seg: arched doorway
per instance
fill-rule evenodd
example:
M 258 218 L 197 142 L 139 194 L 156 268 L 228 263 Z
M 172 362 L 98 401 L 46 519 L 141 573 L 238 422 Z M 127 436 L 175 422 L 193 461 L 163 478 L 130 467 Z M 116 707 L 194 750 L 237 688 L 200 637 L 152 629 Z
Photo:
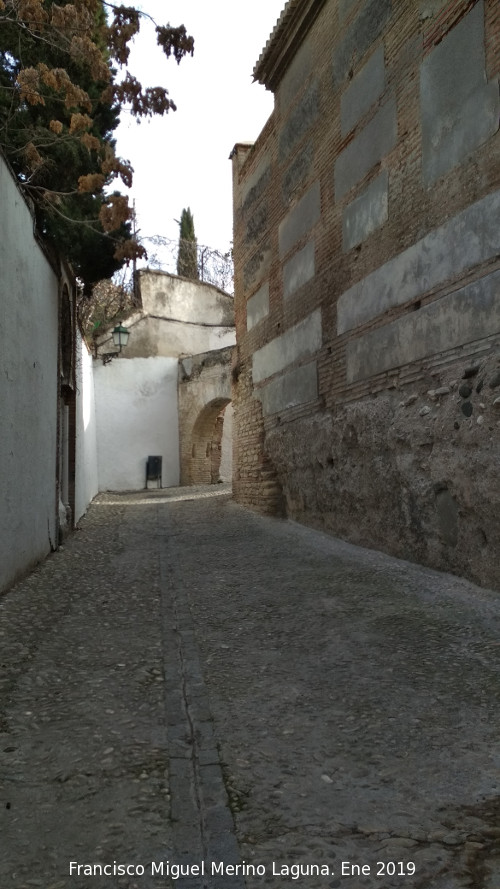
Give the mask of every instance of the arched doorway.
M 203 484 L 217 484 L 221 479 L 221 468 L 224 467 L 224 474 L 229 480 L 231 471 L 230 464 L 231 432 L 229 428 L 232 412 L 228 407 L 230 400 L 226 398 L 216 398 L 202 408 L 194 424 L 191 437 L 191 449 L 189 465 L 188 484 L 194 485 Z

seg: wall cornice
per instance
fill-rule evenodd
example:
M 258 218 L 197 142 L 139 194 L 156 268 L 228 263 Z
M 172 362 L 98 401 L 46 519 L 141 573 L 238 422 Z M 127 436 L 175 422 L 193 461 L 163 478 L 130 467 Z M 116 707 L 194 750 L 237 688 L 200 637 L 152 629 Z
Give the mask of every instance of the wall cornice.
M 275 92 L 282 78 L 322 8 L 327 0 L 288 0 L 288 1 L 254 68 L 253 75 L 254 79 L 261 83 L 268 89 Z

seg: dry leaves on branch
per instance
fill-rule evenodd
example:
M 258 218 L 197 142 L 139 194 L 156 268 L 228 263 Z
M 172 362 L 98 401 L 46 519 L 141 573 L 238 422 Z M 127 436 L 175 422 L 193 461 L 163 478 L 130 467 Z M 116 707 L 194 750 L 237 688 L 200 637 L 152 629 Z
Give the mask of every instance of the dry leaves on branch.
M 128 221 L 132 218 L 132 210 L 129 206 L 127 197 L 117 194 L 113 194 L 106 197 L 106 202 L 102 207 L 100 211 L 99 217 L 102 227 L 105 232 L 111 232 L 119 229 L 122 224 Z
M 101 191 L 105 183 L 105 177 L 101 174 L 94 173 L 96 174 L 89 174 L 79 177 L 78 184 L 78 191 L 81 193 L 96 193 Z

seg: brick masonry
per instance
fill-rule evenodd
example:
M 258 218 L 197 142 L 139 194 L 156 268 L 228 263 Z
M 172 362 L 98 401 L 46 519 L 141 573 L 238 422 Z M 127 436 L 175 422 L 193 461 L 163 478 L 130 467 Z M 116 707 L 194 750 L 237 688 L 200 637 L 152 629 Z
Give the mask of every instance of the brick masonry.
M 485 509 L 484 497 L 500 498 L 494 443 L 500 432 L 497 374 L 500 361 L 500 248 L 497 225 L 500 196 L 500 91 L 500 11 L 495 0 L 414 2 L 410 0 L 302 0 L 303 11 L 319 9 L 307 32 L 293 33 L 293 18 L 282 17 L 266 51 L 282 46 L 281 79 L 275 88 L 275 110 L 254 146 L 236 145 L 233 155 L 235 281 L 235 309 L 238 352 L 234 391 L 237 448 L 235 490 L 238 500 L 259 509 L 286 508 L 289 516 L 400 556 L 466 574 L 481 583 L 500 584 L 492 543 L 500 534 L 498 510 Z M 459 391 L 472 366 L 477 375 L 471 415 Z M 306 333 L 320 312 L 320 339 L 312 347 Z M 257 79 L 267 82 L 262 56 L 256 68 Z M 291 336 L 295 349 L 282 354 Z

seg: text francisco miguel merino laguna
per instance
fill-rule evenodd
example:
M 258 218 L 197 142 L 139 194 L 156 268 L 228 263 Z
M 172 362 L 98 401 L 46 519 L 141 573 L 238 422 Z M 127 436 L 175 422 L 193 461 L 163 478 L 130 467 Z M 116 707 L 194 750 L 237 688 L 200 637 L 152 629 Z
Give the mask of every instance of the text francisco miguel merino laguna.
M 315 875 L 328 876 L 334 873 L 330 865 L 326 864 L 279 864 L 273 861 L 270 868 L 262 864 L 253 864 L 243 861 L 237 864 L 227 864 L 221 861 L 201 862 L 197 864 L 184 864 L 174 863 L 167 861 L 152 862 L 148 865 L 136 864 L 124 864 L 116 862 L 105 864 L 80 863 L 76 861 L 69 861 L 69 876 L 115 876 L 119 875 L 142 876 L 148 873 L 153 876 L 167 876 L 174 880 L 183 877 L 194 877 L 207 875 L 224 876 L 263 876 L 268 872 L 276 876 L 285 876 L 297 879 L 302 876 L 310 876 Z

